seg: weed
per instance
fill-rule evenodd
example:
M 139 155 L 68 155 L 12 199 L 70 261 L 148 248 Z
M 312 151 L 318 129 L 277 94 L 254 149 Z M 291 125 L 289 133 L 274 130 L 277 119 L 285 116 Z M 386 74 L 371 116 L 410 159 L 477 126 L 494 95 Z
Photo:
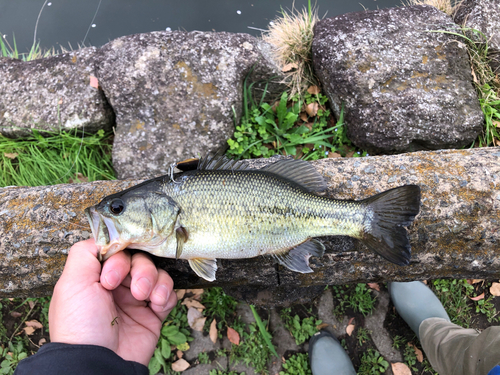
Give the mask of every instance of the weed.
M 481 313 L 485 315 L 488 320 L 488 322 L 492 323 L 494 321 L 499 321 L 500 323 L 500 316 L 497 314 L 494 303 L 492 303 L 494 297 L 490 296 L 489 298 L 476 301 L 476 313 Z
M 312 51 L 313 29 L 315 24 L 319 19 L 317 15 L 317 10 L 311 7 L 311 1 L 309 0 L 307 10 L 297 11 L 293 6 L 289 14 L 282 9 L 281 17 L 276 18 L 272 23 L 267 32 L 263 34 L 263 40 L 274 46 L 273 51 L 274 57 L 285 73 L 285 78 L 284 82 L 289 86 L 290 94 L 292 95 L 303 92 L 309 85 L 317 83 L 313 70 L 312 63 Z
M 417 357 L 415 352 L 414 347 L 409 344 L 405 346 L 403 357 L 404 355 L 404 361 L 412 371 L 417 372 L 419 371 L 416 367 L 417 361 Z
M 365 316 L 372 313 L 375 306 L 376 298 L 372 295 L 371 290 L 365 284 L 361 283 L 355 286 L 351 285 L 339 286 L 333 286 L 333 290 L 334 296 L 337 300 L 337 304 L 334 309 L 334 314 L 337 316 L 342 316 L 348 307 L 352 308 L 356 312 L 360 312 Z
M 200 364 L 207 364 L 211 363 L 208 353 L 204 352 L 200 352 L 198 355 L 198 360 Z
M 1 54 L 0 56 L 5 57 L 23 60 L 24 61 L 31 61 L 33 60 L 51 56 L 57 54 L 54 48 L 46 51 L 42 51 L 38 43 L 34 43 L 28 53 L 19 53 L 17 47 L 15 37 L 14 35 L 12 45 L 8 42 L 5 36 L 0 32 L 0 48 Z M 65 52 L 65 50 L 62 51 Z
M 356 337 L 360 346 L 364 344 L 365 342 L 369 341 L 370 337 L 371 331 L 363 327 L 359 327 L 357 331 Z
M 239 373 L 235 371 L 231 371 L 227 372 L 228 371 L 222 371 L 218 369 L 213 369 L 209 371 L 209 375 L 245 375 L 245 372 Z
M 392 347 L 395 349 L 400 349 L 400 347 L 406 343 L 406 340 L 401 336 L 397 335 L 393 337 L 393 342 Z
M 13 374 L 15 369 L 20 361 L 28 356 L 27 350 L 22 340 L 16 337 L 16 344 L 13 344 L 10 340 L 6 348 L 1 348 L 1 357 L 5 359 L 0 363 L 0 374 Z
M 358 375 L 375 375 L 384 374 L 389 367 L 389 363 L 381 356 L 379 352 L 372 349 L 368 349 L 367 352 L 363 353 L 361 359 L 361 363 L 358 370 Z
M 437 296 L 440 300 L 447 312 L 452 322 L 465 328 L 469 328 L 471 323 L 471 308 L 467 303 L 469 295 L 474 291 L 474 287 L 468 284 L 465 279 L 459 280 L 438 279 L 433 281 L 433 285 Z
M 299 353 L 293 355 L 288 359 L 285 362 L 282 366 L 284 371 L 280 371 L 278 375 L 313 375 L 309 365 L 309 357 L 307 353 Z
M 213 287 L 211 288 L 207 288 L 202 295 L 202 304 L 206 307 L 205 314 L 208 317 L 207 322 L 211 322 L 212 318 L 216 317 L 220 323 L 224 322 L 225 324 L 228 317 L 233 315 L 235 311 L 236 307 L 238 303 L 235 299 L 225 294 L 222 288 L 218 287 Z M 222 326 L 218 327 L 221 328 Z
M 280 315 L 287 329 L 292 335 L 295 339 L 297 345 L 300 345 L 306 341 L 311 337 L 318 331 L 317 326 L 323 322 L 312 317 L 305 318 L 301 320 L 297 314 L 293 318 L 290 316 L 291 308 L 286 308 L 281 311 Z
M 272 337 L 267 330 L 265 326 L 260 317 L 256 311 L 254 306 L 250 305 L 251 310 L 262 337 L 263 337 L 270 351 L 277 357 L 279 357 L 271 341 Z
M 59 132 L 43 131 L 51 137 L 44 138 L 37 130 L 33 130 L 33 134 L 25 138 L 13 140 L 0 135 L 0 187 L 7 186 L 33 186 L 48 185 L 72 182 L 92 181 L 106 179 L 115 179 L 111 159 L 111 144 L 109 140 L 110 134 L 101 130 L 96 134 L 92 135 L 86 134 L 79 135 L 76 131 Z
M 239 345 L 232 345 L 230 357 L 230 361 L 235 363 L 242 362 L 247 366 L 251 365 L 254 369 L 256 373 L 267 373 L 267 363 L 271 356 L 271 352 L 264 338 L 255 323 L 253 323 L 247 326 L 248 330 L 233 328 L 238 331 L 241 340 Z
M 170 369 L 170 363 L 173 359 L 174 355 L 172 351 L 172 346 L 182 351 L 185 351 L 189 349 L 189 342 L 193 340 L 190 334 L 189 327 L 187 320 L 187 310 L 185 306 L 180 304 L 180 300 L 177 305 L 170 313 L 163 325 L 158 343 L 153 356 L 150 361 L 148 367 L 151 375 L 157 374 L 162 368 L 165 373 L 169 373 Z
M 327 98 L 319 93 L 306 95 L 306 104 L 317 103 L 316 111 L 310 112 L 311 116 L 302 111 L 304 106 L 304 101 L 297 96 L 290 99 L 287 93 L 283 93 L 279 101 L 273 106 L 264 102 L 265 93 L 258 104 L 254 101 L 251 93 L 253 84 L 248 87 L 245 79 L 244 90 L 244 105 L 241 125 L 237 126 L 233 138 L 228 140 L 229 149 L 228 154 L 239 158 L 268 157 L 278 154 L 291 155 L 298 157 L 302 156 L 306 160 L 313 160 L 326 157 L 329 150 L 342 152 L 344 146 L 349 142 L 346 138 L 342 114 L 334 127 L 327 127 L 331 112 L 325 108 Z

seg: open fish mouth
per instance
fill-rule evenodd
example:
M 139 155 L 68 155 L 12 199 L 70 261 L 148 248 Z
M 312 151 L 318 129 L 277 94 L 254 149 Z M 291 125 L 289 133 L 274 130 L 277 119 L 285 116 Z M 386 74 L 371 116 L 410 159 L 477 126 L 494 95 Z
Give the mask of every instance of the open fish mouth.
M 126 248 L 128 244 L 124 244 L 120 239 L 120 237 L 113 220 L 112 220 L 101 215 L 96 211 L 95 207 L 90 207 L 85 209 L 85 213 L 89 222 L 98 251 L 98 257 L 100 261 L 104 261 L 117 252 Z

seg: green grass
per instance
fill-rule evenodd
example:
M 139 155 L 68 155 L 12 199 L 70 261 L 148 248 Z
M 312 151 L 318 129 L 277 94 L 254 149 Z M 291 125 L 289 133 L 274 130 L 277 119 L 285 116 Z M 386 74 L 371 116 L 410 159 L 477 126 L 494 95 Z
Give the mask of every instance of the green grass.
M 20 139 L 11 139 L 0 135 L 0 187 L 9 186 L 35 186 L 59 184 L 71 182 L 77 182 L 114 179 L 115 177 L 112 166 L 110 134 L 100 130 L 97 134 L 79 134 L 75 131 L 51 132 L 43 131 L 49 136 L 45 137 L 33 129 L 33 135 Z
M 283 365 L 283 371 L 279 371 L 279 375 L 313 375 L 309 365 L 309 358 L 308 353 L 297 353 L 288 358 Z
M 313 317 L 309 317 L 302 319 L 296 314 L 293 318 L 290 314 L 291 312 L 291 308 L 286 308 L 280 311 L 281 318 L 284 323 L 287 330 L 291 333 L 295 340 L 297 345 L 301 345 L 305 342 L 316 333 L 318 332 L 317 326 L 323 322 Z
M 372 349 L 368 349 L 365 353 L 362 354 L 361 361 L 357 374 L 360 375 L 375 375 L 384 374 L 389 367 L 389 363 L 381 356 L 379 352 Z
M 238 302 L 233 297 L 229 296 L 219 287 L 213 287 L 211 288 L 207 288 L 203 293 L 201 302 L 206 308 L 203 315 L 207 317 L 206 325 L 209 325 L 214 318 L 217 318 L 219 331 L 224 326 L 222 325 L 227 323 L 227 319 L 233 316 Z
M 251 324 L 246 326 L 246 328 L 242 325 L 233 325 L 233 328 L 239 333 L 241 341 L 239 345 L 232 345 L 229 360 L 234 363 L 242 362 L 247 366 L 253 367 L 256 373 L 267 374 L 267 364 L 272 354 L 256 323 Z
M 55 49 L 53 48 L 46 51 L 42 51 L 40 47 L 39 43 L 33 44 L 29 52 L 21 53 L 18 51 L 16 43 L 15 36 L 13 36 L 12 44 L 10 44 L 0 31 L 0 48 L 1 56 L 10 58 L 19 59 L 25 61 L 31 61 L 37 59 L 51 56 L 56 54 Z
M 332 288 L 333 295 L 336 300 L 336 305 L 334 308 L 334 314 L 338 317 L 344 315 L 347 308 L 352 308 L 354 312 L 362 313 L 365 316 L 371 314 L 375 307 L 376 299 L 369 288 L 363 283 L 354 285 L 334 286 Z
M 471 324 L 471 308 L 468 304 L 468 297 L 472 295 L 474 288 L 471 284 L 470 286 L 465 279 L 460 280 L 452 279 L 440 279 L 432 281 L 435 293 L 445 308 L 452 322 L 465 328 L 469 328 Z

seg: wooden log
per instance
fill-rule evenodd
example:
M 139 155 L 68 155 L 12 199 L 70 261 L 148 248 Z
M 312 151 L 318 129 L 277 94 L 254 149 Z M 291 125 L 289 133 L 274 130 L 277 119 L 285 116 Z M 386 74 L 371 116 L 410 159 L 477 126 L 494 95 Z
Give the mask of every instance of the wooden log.
M 303 274 L 292 272 L 280 266 L 271 258 L 267 257 L 239 260 L 219 260 L 216 282 L 210 283 L 197 277 L 189 268 L 186 261 L 163 259 L 159 262 L 173 277 L 177 288 L 223 286 L 230 289 L 240 297 L 250 299 L 259 298 L 270 303 L 289 298 L 291 294 L 300 294 L 300 290 L 308 294 L 324 285 L 395 280 L 410 280 L 432 278 L 499 278 L 500 272 L 500 148 L 436 151 L 377 157 L 327 159 L 311 162 L 328 182 L 327 195 L 334 198 L 359 200 L 391 188 L 407 184 L 418 184 L 422 190 L 422 205 L 421 212 L 409 230 L 412 246 L 412 257 L 410 265 L 405 267 L 396 266 L 367 250 L 359 241 L 345 237 L 332 237 L 322 238 L 328 250 L 322 259 L 310 259 L 315 273 Z M 91 232 L 83 210 L 108 195 L 141 182 L 136 180 L 104 181 L 43 187 L 9 187 L 0 189 L 0 296 L 4 297 L 49 295 L 62 270 L 68 251 L 73 243 L 91 237 Z M 259 167 L 270 161 L 253 161 Z

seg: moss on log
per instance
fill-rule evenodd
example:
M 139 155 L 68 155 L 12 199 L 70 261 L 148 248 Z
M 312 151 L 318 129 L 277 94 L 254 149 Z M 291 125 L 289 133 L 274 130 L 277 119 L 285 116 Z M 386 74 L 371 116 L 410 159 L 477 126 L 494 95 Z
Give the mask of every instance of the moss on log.
M 500 147 L 483 149 L 419 152 L 401 155 L 355 158 L 328 159 L 312 162 L 328 183 L 327 195 L 334 198 L 359 200 L 391 188 L 407 184 L 418 184 L 422 190 L 422 211 L 409 229 L 412 246 L 412 259 L 410 265 L 405 267 L 396 266 L 369 251 L 358 241 L 345 237 L 332 237 L 322 238 L 328 250 L 322 259 L 311 259 L 313 274 L 294 273 L 278 265 L 269 257 L 239 260 L 220 260 L 216 282 L 209 283 L 197 277 L 184 261 L 162 259 L 158 262 L 171 273 L 178 288 L 193 287 L 225 286 L 242 298 L 255 299 L 275 303 L 277 299 L 290 299 L 289 292 L 302 289 L 307 294 L 323 285 L 342 284 L 356 282 L 423 279 L 427 278 L 500 277 Z M 90 237 L 91 233 L 83 209 L 100 201 L 105 196 L 137 184 L 136 180 L 57 185 L 45 187 L 9 187 L 0 189 L 0 296 L 49 296 L 62 270 L 68 251 L 73 243 Z M 256 161 L 261 165 L 267 161 Z

